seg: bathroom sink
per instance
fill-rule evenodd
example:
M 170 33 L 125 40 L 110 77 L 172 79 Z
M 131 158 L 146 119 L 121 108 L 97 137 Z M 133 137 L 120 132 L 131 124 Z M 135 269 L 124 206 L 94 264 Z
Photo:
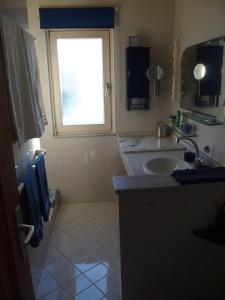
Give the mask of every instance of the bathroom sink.
M 190 166 L 187 162 L 180 160 L 176 158 L 164 157 L 161 157 L 157 158 L 151 159 L 145 162 L 143 166 L 143 169 L 146 174 L 155 174 L 162 175 L 171 174 L 174 170 L 183 169 L 188 169 L 191 167 Z

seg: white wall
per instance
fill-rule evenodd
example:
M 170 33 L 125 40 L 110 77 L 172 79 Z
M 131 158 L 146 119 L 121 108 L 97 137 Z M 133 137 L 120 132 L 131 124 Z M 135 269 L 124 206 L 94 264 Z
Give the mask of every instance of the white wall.
M 18 24 L 24 28 L 28 29 L 27 11 L 26 4 L 26 0 L 1 0 L 0 3 L 0 10 L 6 15 L 12 19 Z
M 32 139 L 28 141 L 21 147 L 20 148 L 16 142 L 13 146 L 13 150 L 14 158 L 16 169 L 16 173 L 18 180 L 19 181 L 25 170 L 28 164 L 33 160 L 35 151 L 37 149 L 39 149 L 39 139 Z M 26 0 L 1 0 L 0 3 L 0 12 L 5 14 L 6 15 L 16 23 L 25 29 L 29 28 L 28 27 L 27 9 L 26 4 Z
M 174 32 L 174 39 L 180 39 L 180 54 L 181 56 L 185 48 L 191 45 L 199 43 L 203 41 L 215 38 L 221 36 L 225 36 L 225 20 L 224 16 L 225 8 L 225 0 L 175 0 Z M 208 126 L 193 122 L 197 125 L 197 136 L 195 139 L 202 151 L 205 145 L 209 145 L 211 149 L 210 155 L 213 159 L 217 160 L 223 164 L 225 164 L 225 125 L 217 126 Z M 172 112 L 175 113 L 180 107 L 178 97 L 172 104 Z
M 112 175 L 118 175 L 123 168 L 119 154 L 116 138 L 115 136 L 95 137 L 59 138 L 54 138 L 52 128 L 51 109 L 49 89 L 45 32 L 39 29 L 38 6 L 42 7 L 79 6 L 90 5 L 88 6 L 113 5 L 119 7 L 119 18 L 117 34 L 117 40 L 116 59 L 117 63 L 116 76 L 119 84 L 116 88 L 117 95 L 115 101 L 115 106 L 116 132 L 148 131 L 153 130 L 156 122 L 167 118 L 170 110 L 169 89 L 170 69 L 169 60 L 173 31 L 173 0 L 124 0 L 98 1 L 46 0 L 36 1 L 28 0 L 28 14 L 30 29 L 36 38 L 41 78 L 46 110 L 49 122 L 46 132 L 41 140 L 42 147 L 46 148 L 48 152 L 46 159 L 49 182 L 50 186 L 59 188 L 62 196 L 62 200 L 67 202 L 82 201 L 90 201 L 113 200 L 115 197 L 112 185 Z M 151 46 L 151 63 L 161 63 L 165 71 L 165 76 L 162 82 L 162 92 L 159 99 L 151 99 L 150 110 L 146 112 L 127 112 L 125 109 L 125 48 L 128 44 L 128 34 L 140 34 L 143 38 L 143 45 L 147 45 Z
M 13 150 L 15 166 L 16 174 L 18 181 L 20 181 L 22 176 L 25 174 L 25 171 L 27 167 L 34 159 L 36 150 L 40 149 L 40 140 L 37 138 L 35 138 L 28 141 L 20 147 L 19 147 L 18 143 L 13 144 Z

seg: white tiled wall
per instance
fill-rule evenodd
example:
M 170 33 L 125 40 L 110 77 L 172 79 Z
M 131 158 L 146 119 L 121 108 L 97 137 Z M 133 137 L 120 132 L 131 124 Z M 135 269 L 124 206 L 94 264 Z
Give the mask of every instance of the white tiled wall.
M 224 165 L 225 165 L 225 125 L 221 125 L 209 126 L 195 122 L 195 121 L 190 120 L 190 124 L 191 123 L 195 124 L 196 128 L 196 135 L 197 135 L 194 139 L 197 143 L 201 151 L 204 152 L 204 147 L 208 145 L 210 149 L 210 153 L 205 153 L 213 159 Z
M 115 126 L 117 132 L 149 131 L 153 130 L 156 122 L 168 118 L 170 106 L 169 92 L 170 70 L 170 46 L 172 42 L 173 24 L 173 1 L 155 0 L 112 0 L 108 4 L 119 8 L 117 19 L 118 23 L 115 31 L 116 39 L 115 59 L 116 69 L 115 75 L 117 84 L 115 94 Z M 123 169 L 115 136 L 67 138 L 53 138 L 48 70 L 45 32 L 40 29 L 38 11 L 39 7 L 58 7 L 107 5 L 107 1 L 103 0 L 95 1 L 85 0 L 44 0 L 36 1 L 28 0 L 28 16 L 30 29 L 36 39 L 42 87 L 49 125 L 46 129 L 46 133 L 41 140 L 41 146 L 47 149 L 46 163 L 50 187 L 57 187 L 61 193 L 61 199 L 65 202 L 111 200 L 115 199 L 115 194 L 112 185 L 112 176 L 120 173 Z M 125 92 L 125 49 L 128 45 L 128 36 L 135 33 L 142 35 L 142 46 L 151 46 L 151 63 L 160 63 L 166 73 L 162 81 L 160 97 L 151 99 L 150 110 L 143 112 L 129 112 L 125 110 L 126 97 Z M 163 23 L 155 16 L 162 15 Z
M 95 137 L 66 138 L 62 139 L 58 138 L 49 138 L 48 136 L 44 136 L 41 140 L 41 146 L 47 149 L 46 162 L 49 184 L 50 187 L 54 187 L 59 189 L 61 194 L 61 200 L 65 202 L 96 201 L 100 201 L 115 200 L 115 195 L 112 185 L 112 176 L 117 175 L 124 169 L 119 155 L 117 142 L 115 136 Z
M 40 148 L 40 140 L 37 138 L 27 141 L 24 145 L 23 144 L 20 148 L 17 143 L 13 144 L 13 150 L 15 166 L 16 174 L 18 180 L 19 182 L 22 176 L 23 176 L 28 165 L 34 160 L 35 154 L 35 150 L 41 149 Z
M 213 0 L 215 1 L 207 0 L 203 1 L 199 0 L 175 0 L 175 15 L 174 38 L 180 40 L 180 56 L 181 56 L 185 48 L 194 44 L 221 36 L 225 36 L 225 21 L 223 13 L 225 8 L 225 2 L 222 0 Z M 211 150 L 209 155 L 214 159 L 225 165 L 225 125 L 217 126 L 208 126 L 194 122 L 197 127 L 197 136 L 195 139 L 202 151 L 205 145 L 210 146 Z M 174 113 L 180 108 L 179 99 L 176 99 L 172 104 L 172 112 Z

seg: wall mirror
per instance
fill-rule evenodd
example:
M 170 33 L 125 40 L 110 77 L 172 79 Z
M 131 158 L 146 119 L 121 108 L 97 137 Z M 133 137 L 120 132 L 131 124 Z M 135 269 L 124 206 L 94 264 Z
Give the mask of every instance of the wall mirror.
M 225 86 L 225 37 L 220 37 L 215 39 L 211 40 L 195 45 L 189 47 L 184 50 L 181 61 L 181 78 L 180 85 L 181 91 L 180 102 L 181 108 L 192 112 L 191 116 L 197 120 L 208 125 L 222 124 L 224 118 Z

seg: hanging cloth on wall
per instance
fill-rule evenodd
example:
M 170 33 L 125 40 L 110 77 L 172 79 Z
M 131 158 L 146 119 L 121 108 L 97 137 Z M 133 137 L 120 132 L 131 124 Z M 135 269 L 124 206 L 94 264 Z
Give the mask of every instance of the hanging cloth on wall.
M 28 74 L 30 79 L 30 86 L 32 90 L 32 94 L 34 98 L 35 98 L 33 102 L 40 105 L 42 117 L 42 121 L 43 125 L 47 125 L 48 124 L 46 115 L 44 107 L 42 92 L 41 88 L 40 77 L 37 58 L 36 51 L 36 44 L 34 39 L 32 35 L 22 29 L 21 29 L 23 41 L 24 43 L 24 48 L 26 56 L 28 70 Z
M 9 91 L 9 99 L 13 129 L 14 133 L 14 137 L 19 143 L 21 145 L 31 138 L 41 137 L 43 133 L 46 122 L 42 117 L 43 113 L 41 108 L 40 99 L 42 99 L 40 88 L 40 81 L 38 75 L 38 68 L 35 56 L 35 47 L 33 46 L 29 49 L 30 46 L 31 36 L 25 32 L 11 20 L 2 14 L 0 14 L 0 31 L 2 39 L 4 58 Z
M 21 201 L 23 216 L 23 220 L 26 224 L 33 225 L 34 227 L 34 234 L 32 238 L 30 243 L 32 247 L 38 247 L 43 237 L 43 227 L 41 211 L 40 206 L 40 202 L 37 183 L 35 174 L 35 170 L 32 166 L 28 167 L 28 168 L 26 173 L 22 179 L 22 181 L 24 184 L 24 189 L 21 195 L 22 197 L 22 201 Z
M 42 154 L 40 155 L 39 155 L 34 164 L 35 166 L 35 172 L 37 183 L 37 187 L 39 198 L 41 215 L 42 215 L 44 221 L 47 222 L 49 221 L 50 207 L 51 207 L 49 194 L 48 185 L 45 167 L 44 155 Z

